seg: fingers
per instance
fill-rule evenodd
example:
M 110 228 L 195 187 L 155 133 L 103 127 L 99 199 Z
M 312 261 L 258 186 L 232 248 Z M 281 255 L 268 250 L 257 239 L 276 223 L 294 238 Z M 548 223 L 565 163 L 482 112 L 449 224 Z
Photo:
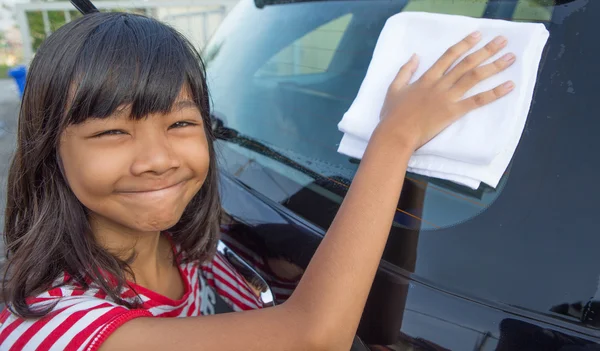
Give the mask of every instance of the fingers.
M 484 62 L 495 55 L 501 50 L 506 47 L 508 40 L 502 36 L 498 36 L 482 48 L 467 56 L 443 77 L 441 84 L 448 86 L 452 86 L 454 84 L 466 73 L 479 66 Z
M 399 89 L 404 87 L 409 84 L 412 77 L 418 67 L 419 60 L 416 54 L 413 54 L 408 62 L 402 66 L 397 75 L 391 84 L 390 88 L 395 89 Z
M 469 98 L 465 99 L 458 103 L 459 114 L 462 116 L 470 111 L 489 104 L 501 98 L 511 92 L 514 88 L 514 84 L 511 80 L 493 89 L 473 96 Z
M 481 38 L 481 32 L 474 32 L 458 43 L 448 49 L 438 60 L 424 75 L 424 79 L 439 79 L 459 58 L 475 46 Z
M 451 89 L 451 95 L 458 99 L 462 97 L 468 91 L 480 82 L 498 73 L 503 71 L 509 67 L 515 62 L 516 58 L 514 54 L 508 53 L 497 60 L 486 65 L 472 69 L 461 77 Z

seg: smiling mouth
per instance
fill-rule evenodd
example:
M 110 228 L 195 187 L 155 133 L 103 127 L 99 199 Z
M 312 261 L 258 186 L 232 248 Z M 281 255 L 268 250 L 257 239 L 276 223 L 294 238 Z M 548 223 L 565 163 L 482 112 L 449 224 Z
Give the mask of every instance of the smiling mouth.
M 173 185 L 157 189 L 150 190 L 136 191 L 122 191 L 118 193 L 120 194 L 130 196 L 153 197 L 163 197 L 163 196 L 178 192 L 186 181 L 182 181 Z

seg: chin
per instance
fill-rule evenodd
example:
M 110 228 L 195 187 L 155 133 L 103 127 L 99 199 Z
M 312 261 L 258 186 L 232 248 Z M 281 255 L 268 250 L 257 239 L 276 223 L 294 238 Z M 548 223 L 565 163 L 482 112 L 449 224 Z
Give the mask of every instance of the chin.
M 136 223 L 132 229 L 141 232 L 154 232 L 158 231 L 160 232 L 165 231 L 171 228 L 177 224 L 178 220 L 174 220 L 172 221 L 153 221 L 145 223 Z
M 137 216 L 132 220 L 133 224 L 132 228 L 134 228 L 139 231 L 145 232 L 156 231 L 164 231 L 172 227 L 177 224 L 181 217 L 183 213 L 176 213 L 165 211 L 150 213 L 147 212 L 142 215 Z

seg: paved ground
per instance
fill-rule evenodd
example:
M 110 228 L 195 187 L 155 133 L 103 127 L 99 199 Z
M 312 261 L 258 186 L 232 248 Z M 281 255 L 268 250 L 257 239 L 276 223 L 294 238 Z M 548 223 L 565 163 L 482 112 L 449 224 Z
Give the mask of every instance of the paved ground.
M 16 86 L 13 80 L 0 79 L 0 232 L 2 232 L 4 225 L 4 212 L 6 200 L 6 185 L 8 169 L 10 160 L 13 154 L 16 140 L 16 130 L 19 105 L 19 98 Z M 0 263 L 4 255 L 4 239 L 0 240 Z

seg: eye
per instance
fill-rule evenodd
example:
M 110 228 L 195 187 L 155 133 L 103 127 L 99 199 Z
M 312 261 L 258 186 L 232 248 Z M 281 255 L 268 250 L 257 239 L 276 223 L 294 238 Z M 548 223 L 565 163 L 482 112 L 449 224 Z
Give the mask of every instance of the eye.
M 94 137 L 98 137 L 114 135 L 124 135 L 128 133 L 122 130 L 108 130 L 95 135 Z
M 190 122 L 184 121 L 180 121 L 173 124 L 169 127 L 169 129 L 178 128 L 182 128 L 190 126 L 194 126 L 197 124 Z

